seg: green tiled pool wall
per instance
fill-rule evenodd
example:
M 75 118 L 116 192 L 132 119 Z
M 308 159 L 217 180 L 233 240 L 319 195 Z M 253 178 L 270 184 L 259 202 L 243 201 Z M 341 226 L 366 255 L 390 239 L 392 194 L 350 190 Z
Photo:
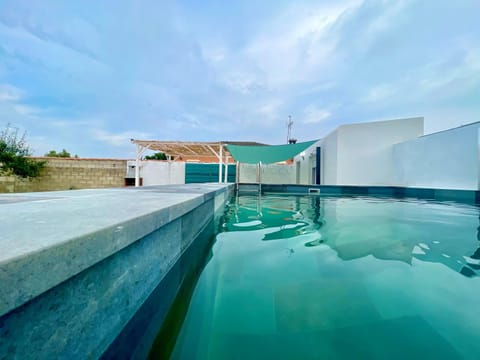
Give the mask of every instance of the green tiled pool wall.
M 320 195 L 333 196 L 357 195 L 360 196 L 385 196 L 397 198 L 413 198 L 444 201 L 452 201 L 475 204 L 480 204 L 480 191 L 468 190 L 435 189 L 423 188 L 412 188 L 385 186 L 344 186 L 322 185 L 284 185 L 262 184 L 262 193 L 280 193 L 303 194 L 307 194 L 311 193 L 311 189 L 319 189 Z M 242 187 L 250 187 L 256 184 L 240 184 L 240 191 L 242 191 Z

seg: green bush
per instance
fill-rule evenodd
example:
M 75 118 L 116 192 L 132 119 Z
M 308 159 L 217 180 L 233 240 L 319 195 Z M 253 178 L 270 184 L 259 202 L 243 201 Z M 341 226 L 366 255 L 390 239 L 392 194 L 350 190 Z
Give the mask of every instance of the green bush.
M 152 155 L 149 155 L 145 156 L 145 160 L 167 160 L 167 158 L 165 154 L 160 152 L 157 152 Z
M 55 150 L 51 150 L 43 156 L 48 157 L 52 157 L 67 158 L 71 158 L 71 154 L 67 151 L 64 149 L 61 150 L 63 151 L 57 152 Z M 78 158 L 78 154 L 77 156 L 75 153 L 74 158 Z
M 6 129 L 0 132 L 0 171 L 7 173 L 12 173 L 18 176 L 26 178 L 38 176 L 47 163 L 44 161 L 39 161 L 27 157 L 31 155 L 31 151 L 26 142 L 26 132 L 19 136 L 18 129 L 13 128 L 9 125 L 7 125 Z

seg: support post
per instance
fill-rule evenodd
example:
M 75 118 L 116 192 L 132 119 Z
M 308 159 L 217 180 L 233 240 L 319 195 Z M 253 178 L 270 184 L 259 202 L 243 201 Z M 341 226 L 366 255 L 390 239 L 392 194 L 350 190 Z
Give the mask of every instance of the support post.
M 319 185 L 321 182 L 320 176 L 321 172 L 321 147 L 316 147 L 316 163 L 315 180 L 315 184 Z
M 226 156 L 225 161 L 225 170 L 224 179 L 224 183 L 228 183 L 228 172 L 229 160 L 229 156 Z
M 223 144 L 220 144 L 219 155 L 218 157 L 219 161 L 219 183 L 222 183 L 222 175 L 223 157 Z
M 257 183 L 260 184 L 261 184 L 262 179 L 261 178 L 261 165 L 262 163 L 260 162 L 258 163 L 257 164 Z
M 137 144 L 136 147 L 136 153 L 135 172 L 135 187 L 139 187 L 140 185 L 140 158 L 142 153 L 140 145 Z
M 259 218 L 263 217 L 262 208 L 262 202 L 261 197 L 262 193 L 261 186 L 262 177 L 261 170 L 261 162 L 259 162 L 258 165 L 258 187 L 257 206 L 257 215 Z
M 237 188 L 240 180 L 240 164 L 238 160 L 236 163 L 236 180 Z
M 260 161 L 258 165 L 259 179 L 259 194 L 261 195 L 262 179 L 262 162 Z

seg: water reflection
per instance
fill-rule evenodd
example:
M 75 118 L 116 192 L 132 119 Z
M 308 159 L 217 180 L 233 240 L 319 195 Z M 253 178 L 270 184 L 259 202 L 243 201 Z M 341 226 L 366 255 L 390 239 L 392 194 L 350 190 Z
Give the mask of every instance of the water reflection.
M 412 201 L 392 201 L 388 199 L 356 198 L 327 198 L 315 196 L 281 196 L 260 198 L 247 196 L 237 198 L 225 216 L 225 220 L 222 231 L 248 231 L 263 230 L 263 241 L 281 240 L 309 234 L 309 240 L 304 243 L 305 247 L 330 246 L 342 260 L 351 260 L 371 255 L 378 259 L 401 261 L 412 265 L 413 259 L 429 262 L 440 263 L 467 277 L 477 276 L 480 270 L 480 220 L 478 208 L 472 206 Z
M 466 258 L 467 262 L 467 265 L 463 266 L 459 272 L 468 277 L 472 277 L 475 276 L 480 269 L 480 226 L 478 226 L 477 229 L 477 236 L 476 234 L 477 242 L 477 248 L 475 252 L 468 258 Z M 480 215 L 479 217 L 479 224 L 480 222 Z

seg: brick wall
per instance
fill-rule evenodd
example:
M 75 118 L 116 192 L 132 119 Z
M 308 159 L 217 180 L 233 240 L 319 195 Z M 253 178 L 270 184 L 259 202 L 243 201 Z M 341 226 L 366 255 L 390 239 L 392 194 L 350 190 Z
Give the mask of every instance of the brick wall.
M 37 178 L 28 180 L 10 176 L 0 176 L 0 192 L 18 192 L 49 191 L 75 189 L 123 187 L 126 171 L 126 160 L 102 159 L 85 159 L 63 158 L 37 158 L 40 160 L 46 160 L 47 164 L 41 175 Z

